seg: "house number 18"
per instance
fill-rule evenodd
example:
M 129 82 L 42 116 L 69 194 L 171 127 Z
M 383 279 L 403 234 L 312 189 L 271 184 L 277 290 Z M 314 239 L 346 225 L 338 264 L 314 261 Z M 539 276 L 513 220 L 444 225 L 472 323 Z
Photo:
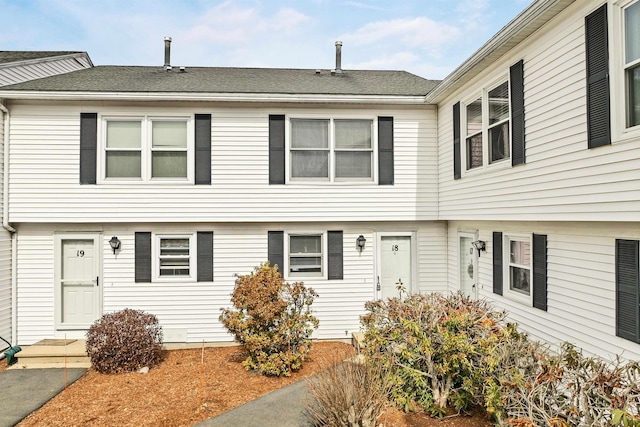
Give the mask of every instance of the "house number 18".
M 399 249 L 398 245 L 392 245 L 391 251 L 392 250 L 393 252 L 397 252 Z
M 77 253 L 77 257 L 84 257 L 85 253 L 84 250 L 78 250 Z

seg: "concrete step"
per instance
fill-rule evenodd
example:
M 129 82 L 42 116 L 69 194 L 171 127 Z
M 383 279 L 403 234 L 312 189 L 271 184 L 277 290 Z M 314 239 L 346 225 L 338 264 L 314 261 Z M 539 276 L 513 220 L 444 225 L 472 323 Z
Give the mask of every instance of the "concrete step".
M 18 361 L 8 369 L 20 369 L 43 368 L 47 367 L 56 368 L 65 367 L 69 368 L 74 367 L 81 367 L 86 368 L 90 367 L 90 360 L 87 354 L 84 340 L 58 340 L 46 339 L 29 346 L 21 346 L 23 350 L 15 354 Z

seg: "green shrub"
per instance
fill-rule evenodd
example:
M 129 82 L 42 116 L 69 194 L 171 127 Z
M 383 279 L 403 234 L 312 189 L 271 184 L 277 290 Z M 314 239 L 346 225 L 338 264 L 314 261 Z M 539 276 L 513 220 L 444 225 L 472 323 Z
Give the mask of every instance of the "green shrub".
M 417 406 L 427 409 L 432 415 L 442 416 L 450 405 L 461 411 L 483 402 L 483 396 L 485 379 L 479 372 L 495 367 L 498 362 L 490 357 L 497 342 L 514 339 L 517 334 L 514 328 L 501 328 L 497 323 L 504 318 L 504 313 L 494 312 L 486 301 L 473 301 L 459 293 L 449 296 L 433 293 L 408 295 L 403 297 L 366 303 L 368 313 L 362 317 L 367 355 L 372 358 L 379 358 L 389 372 L 391 381 L 394 385 L 391 395 L 393 401 L 406 410 L 415 410 Z
M 93 368 L 100 373 L 114 373 L 126 371 L 133 371 L 143 367 L 151 367 L 156 365 L 161 361 L 163 332 L 155 315 L 145 313 L 141 310 L 126 309 L 104 315 L 93 324 L 86 333 L 86 349 Z
M 356 427 L 375 427 L 378 419 L 387 403 L 387 398 L 391 388 L 389 378 L 379 364 L 365 360 L 359 361 L 347 360 L 317 374 L 308 381 L 311 399 L 307 404 L 307 414 L 315 426 Z
M 291 372 L 299 370 L 311 346 L 311 335 L 318 326 L 318 320 L 312 315 L 311 306 L 317 294 L 301 282 L 285 283 L 276 267 L 271 267 L 266 263 L 256 268 L 250 275 L 238 276 L 231 301 L 235 309 L 223 309 L 220 319 L 223 324 L 248 353 L 248 357 L 243 363 L 247 370 L 255 369 L 265 375 L 278 376 L 290 376 Z

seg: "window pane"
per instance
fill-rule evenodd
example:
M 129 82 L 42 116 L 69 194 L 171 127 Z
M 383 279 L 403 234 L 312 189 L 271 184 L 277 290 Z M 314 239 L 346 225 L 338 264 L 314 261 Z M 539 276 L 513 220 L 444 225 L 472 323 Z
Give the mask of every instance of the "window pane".
M 290 236 L 290 253 L 295 254 L 321 254 L 321 236 Z
M 529 242 L 519 241 L 510 241 L 510 263 L 519 264 L 519 265 L 528 266 L 530 263 L 530 246 Z
M 509 126 L 509 120 L 489 129 L 490 151 L 490 163 L 510 157 Z
M 107 142 L 106 144 L 107 148 L 141 148 L 141 122 L 137 121 L 111 121 L 107 121 Z
M 291 122 L 292 133 L 291 138 L 291 148 L 328 148 L 328 120 L 292 119 Z
M 152 121 L 152 144 L 154 148 L 161 147 L 176 147 L 187 148 L 187 123 L 182 121 Z
M 159 257 L 160 269 L 159 276 L 189 276 L 190 267 L 189 248 L 189 238 L 164 238 L 160 240 L 160 252 Z
M 371 162 L 372 152 L 352 152 L 344 151 L 344 152 L 335 152 L 335 172 L 336 178 L 371 178 L 372 174 L 372 160 Z
M 489 114 L 489 125 L 496 123 L 509 118 L 509 94 L 508 83 L 506 82 L 488 92 Z
M 480 98 L 470 104 L 466 106 L 467 126 L 467 136 L 473 135 L 482 131 L 482 99 Z
M 371 149 L 371 130 L 372 122 L 368 120 L 335 120 L 335 145 L 336 149 L 351 149 L 355 148 L 360 149 Z
M 176 152 L 161 151 L 152 153 L 152 178 L 186 178 L 187 174 L 187 152 Z
M 640 2 L 637 2 L 625 9 L 625 40 L 626 46 L 625 50 L 626 52 L 625 59 L 626 63 L 628 64 L 640 58 Z
M 328 178 L 328 151 L 316 151 L 312 150 L 310 151 L 291 151 L 292 177 L 295 178 L 311 178 L 313 177 Z
M 105 164 L 106 168 L 106 178 L 141 178 L 141 153 L 138 151 L 107 151 Z
M 628 121 L 627 126 L 630 127 L 640 125 L 640 64 L 635 67 L 627 70 L 627 81 L 629 102 L 628 107 Z
M 289 269 L 291 273 L 321 273 L 321 257 L 291 257 L 289 265 L 290 267 Z
M 480 133 L 467 139 L 466 151 L 467 155 L 467 169 L 470 169 L 482 166 L 483 164 L 483 155 L 482 138 L 482 134 Z
M 530 289 L 530 271 L 527 269 L 516 267 L 510 266 L 510 289 L 517 292 L 529 295 Z

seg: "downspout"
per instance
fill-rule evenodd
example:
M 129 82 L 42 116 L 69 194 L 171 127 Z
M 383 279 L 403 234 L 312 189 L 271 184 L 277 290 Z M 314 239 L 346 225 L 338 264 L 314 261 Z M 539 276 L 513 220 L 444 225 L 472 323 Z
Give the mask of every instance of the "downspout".
M 8 195 L 9 185 L 8 179 L 9 177 L 9 134 L 10 112 L 4 104 L 0 101 L 0 109 L 4 116 L 4 125 L 3 129 L 4 135 L 3 145 L 4 151 L 3 178 L 3 212 L 2 225 L 4 229 L 11 233 L 11 306 L 12 317 L 11 334 L 11 342 L 15 345 L 17 337 L 17 317 L 16 315 L 17 299 L 16 261 L 17 257 L 16 251 L 17 245 L 17 240 L 16 229 L 9 224 L 8 217 L 9 193 Z

